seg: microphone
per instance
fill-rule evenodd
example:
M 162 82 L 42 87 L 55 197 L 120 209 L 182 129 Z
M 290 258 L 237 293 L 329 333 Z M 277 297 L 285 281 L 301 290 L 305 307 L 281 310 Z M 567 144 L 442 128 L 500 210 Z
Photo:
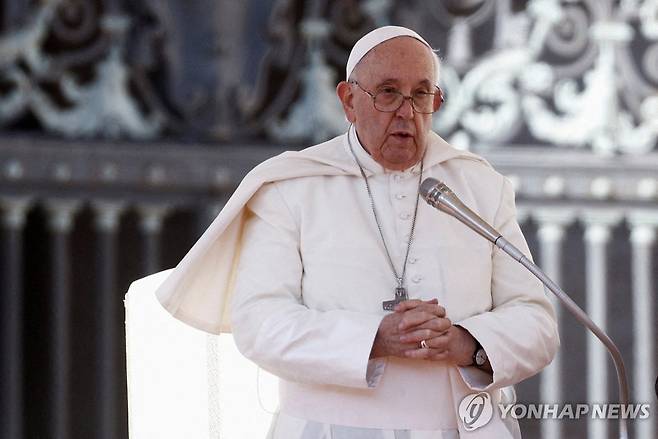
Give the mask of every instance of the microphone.
M 521 264 L 523 259 L 527 259 L 523 253 L 510 243 L 496 230 L 463 203 L 446 184 L 433 178 L 426 178 L 421 184 L 419 192 L 423 199 L 430 205 L 454 217 L 507 253 Z
M 421 183 L 420 192 L 421 196 L 432 206 L 447 213 L 452 216 L 454 216 L 473 230 L 495 244 L 497 240 L 501 237 L 501 234 L 483 220 L 476 214 L 463 204 L 447 185 L 433 178 L 427 178 Z
M 605 345 L 613 359 L 616 369 L 619 387 L 619 397 L 623 407 L 627 407 L 629 403 L 629 391 L 624 362 L 620 352 L 616 345 L 604 331 L 598 327 L 580 307 L 553 281 L 537 266 L 490 225 L 464 204 L 447 185 L 433 178 L 426 178 L 421 184 L 419 192 L 423 199 L 430 205 L 454 217 L 491 242 L 521 264 L 540 280 L 559 300 L 576 319 L 587 328 Z M 627 420 L 621 415 L 619 419 L 620 439 L 628 438 Z M 657 378 L 656 389 L 658 396 L 658 380 Z

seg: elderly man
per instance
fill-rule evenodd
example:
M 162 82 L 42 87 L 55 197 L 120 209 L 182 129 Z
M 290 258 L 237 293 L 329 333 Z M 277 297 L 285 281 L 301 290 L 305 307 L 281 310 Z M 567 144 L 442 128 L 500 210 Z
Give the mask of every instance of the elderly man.
M 510 258 L 452 218 L 419 201 L 419 185 L 426 176 L 443 180 L 475 211 L 523 251 L 528 251 L 516 219 L 511 184 L 478 156 L 455 150 L 431 130 L 432 115 L 444 100 L 438 83 L 439 61 L 427 42 L 410 29 L 388 26 L 374 30 L 356 43 L 348 60 L 346 80 L 337 85 L 337 93 L 351 126 L 346 134 L 302 151 L 287 153 L 263 163 L 248 175 L 226 208 L 159 291 L 160 300 L 175 316 L 210 332 L 220 331 L 229 309 L 222 298 L 232 295 L 230 322 L 238 348 L 247 357 L 280 378 L 280 409 L 271 426 L 271 439 L 372 438 L 519 438 L 518 424 L 510 418 L 502 420 L 496 404 L 503 398 L 503 389 L 533 375 L 550 362 L 559 344 L 553 311 L 539 282 Z

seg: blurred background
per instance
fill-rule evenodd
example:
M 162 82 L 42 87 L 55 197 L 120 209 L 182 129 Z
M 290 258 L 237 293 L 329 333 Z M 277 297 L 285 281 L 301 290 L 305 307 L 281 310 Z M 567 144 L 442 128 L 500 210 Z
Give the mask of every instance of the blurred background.
M 441 81 L 448 100 L 434 120 L 434 129 L 455 146 L 482 154 L 516 186 L 519 217 L 536 260 L 618 343 L 626 360 L 633 401 L 652 403 L 651 419 L 632 423 L 633 438 L 656 438 L 656 308 L 658 200 L 658 0 L 334 0 L 1 0 L 0 5 L 0 397 L 0 438 L 128 438 L 123 297 L 132 280 L 175 265 L 216 215 L 248 169 L 285 149 L 299 149 L 345 132 L 346 123 L 333 89 L 343 75 L 349 49 L 360 36 L 379 25 L 396 24 L 414 28 L 437 49 L 443 61 Z M 618 393 L 614 369 L 605 350 L 568 315 L 560 312 L 562 350 L 545 372 L 517 386 L 519 400 L 526 402 L 617 402 Z M 617 423 L 580 420 L 552 422 L 522 421 L 525 438 L 616 438 Z

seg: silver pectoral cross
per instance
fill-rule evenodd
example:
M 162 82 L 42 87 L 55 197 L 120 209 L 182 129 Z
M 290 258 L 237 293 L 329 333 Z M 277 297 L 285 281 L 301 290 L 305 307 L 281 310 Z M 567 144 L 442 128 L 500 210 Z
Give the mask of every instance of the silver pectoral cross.
M 395 299 L 382 302 L 383 309 L 386 311 L 392 311 L 395 306 L 399 303 L 403 301 L 408 300 L 408 296 L 406 288 L 400 286 L 395 289 Z

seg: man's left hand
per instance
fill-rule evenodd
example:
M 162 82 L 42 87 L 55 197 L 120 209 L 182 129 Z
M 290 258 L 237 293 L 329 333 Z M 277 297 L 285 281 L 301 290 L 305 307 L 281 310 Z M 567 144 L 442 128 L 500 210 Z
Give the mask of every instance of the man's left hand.
M 422 338 L 423 330 L 419 330 L 415 328 L 411 332 L 401 336 L 401 341 L 418 344 L 419 348 L 405 351 L 405 356 L 411 358 L 444 361 L 452 363 L 459 366 L 468 366 L 472 364 L 472 360 L 476 347 L 476 342 L 472 335 L 466 330 L 459 326 L 452 325 L 445 331 L 436 337 L 427 339 Z M 420 344 L 423 339 L 428 348 L 420 348 Z

